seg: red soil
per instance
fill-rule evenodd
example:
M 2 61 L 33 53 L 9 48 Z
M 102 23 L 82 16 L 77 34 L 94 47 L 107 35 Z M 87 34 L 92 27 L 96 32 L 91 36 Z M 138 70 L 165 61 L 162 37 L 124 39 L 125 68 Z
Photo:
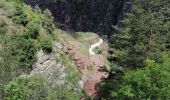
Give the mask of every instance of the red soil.
M 98 94 L 97 85 L 100 81 L 103 78 L 107 78 L 108 74 L 109 73 L 99 71 L 100 68 L 104 66 L 103 59 L 101 55 L 97 55 L 89 57 L 84 56 L 80 51 L 76 50 L 76 48 L 66 45 L 64 45 L 64 51 L 71 55 L 73 60 L 74 60 L 75 63 L 80 69 L 83 74 L 82 80 L 83 82 L 83 87 L 85 91 L 88 95 L 92 97 L 92 98 L 97 97 Z

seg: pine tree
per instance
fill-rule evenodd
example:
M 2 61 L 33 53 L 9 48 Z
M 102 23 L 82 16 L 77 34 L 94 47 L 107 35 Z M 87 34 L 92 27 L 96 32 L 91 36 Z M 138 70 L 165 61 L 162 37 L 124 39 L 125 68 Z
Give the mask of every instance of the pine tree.
M 123 27 L 119 28 L 114 27 L 114 32 L 112 36 L 111 44 L 113 52 L 118 56 L 118 63 L 122 66 L 127 66 L 132 67 L 138 66 L 138 67 L 143 65 L 143 61 L 147 59 L 153 59 L 157 61 L 159 61 L 160 56 L 162 51 L 166 50 L 166 46 L 164 46 L 168 43 L 169 39 L 167 37 L 169 36 L 169 32 L 170 32 L 168 28 L 169 23 L 162 20 L 167 20 L 168 16 L 167 18 L 159 18 L 162 16 L 158 13 L 164 14 L 166 13 L 159 9 L 161 7 L 160 4 L 164 4 L 165 1 L 155 0 L 135 0 L 133 4 L 133 9 L 131 13 L 127 13 L 124 18 L 121 22 L 123 25 Z M 168 12 L 168 10 L 170 8 L 166 8 Z M 160 2 L 159 6 L 158 2 Z M 163 29 L 161 28 L 164 27 Z
M 135 0 L 132 4 L 132 10 L 128 13 L 124 14 L 124 19 L 117 26 L 113 26 L 113 33 L 112 38 L 110 43 L 111 49 L 117 59 L 113 63 L 111 68 L 114 69 L 115 73 L 111 72 L 110 76 L 105 80 L 101 84 L 101 98 L 108 100 L 141 100 L 145 99 L 150 100 L 169 100 L 170 91 L 168 85 L 170 81 L 169 77 L 169 73 L 170 67 L 169 69 L 170 54 L 168 53 L 170 48 L 170 27 L 169 29 L 170 23 L 169 18 L 170 10 L 169 5 L 170 7 L 170 0 Z M 127 69 L 126 71 L 120 71 L 114 68 L 115 67 L 115 63 Z M 165 56 L 161 60 L 161 55 L 165 53 L 169 56 Z M 146 60 L 147 64 L 143 62 Z

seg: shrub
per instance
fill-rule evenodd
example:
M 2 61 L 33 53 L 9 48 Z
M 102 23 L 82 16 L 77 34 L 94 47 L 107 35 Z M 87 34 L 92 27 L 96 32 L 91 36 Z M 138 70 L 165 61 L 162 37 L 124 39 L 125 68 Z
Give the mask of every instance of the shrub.
M 5 84 L 4 91 L 4 99 L 9 100 L 46 100 L 47 95 L 47 91 L 45 87 L 44 82 L 41 78 L 37 77 L 31 77 L 33 78 L 25 79 L 18 78 L 15 80 L 10 81 L 6 86 Z
M 32 21 L 28 23 L 25 30 L 24 31 L 24 35 L 28 38 L 30 38 L 37 39 L 37 38 L 39 35 L 39 22 L 35 21 Z
M 7 31 L 6 24 L 4 20 L 2 19 L 0 19 L 0 35 L 5 34 Z
M 68 88 L 67 86 L 59 87 L 51 87 L 50 84 L 46 83 L 46 81 L 42 80 L 39 76 L 35 77 L 34 76 L 28 79 L 24 79 L 18 78 L 15 80 L 10 81 L 6 86 L 5 84 L 4 91 L 4 99 L 7 100 L 80 100 L 80 98 L 82 94 L 80 92 L 78 93 L 69 89 Z
M 43 14 L 44 14 L 44 18 L 42 24 L 43 28 L 45 28 L 48 34 L 52 34 L 53 30 L 54 32 L 55 27 L 53 23 L 54 18 L 53 17 L 50 11 L 48 9 L 46 10 L 45 10 Z
M 22 9 L 23 9 L 23 8 L 19 6 L 16 8 L 16 13 L 15 14 L 12 18 L 15 23 L 18 24 L 22 24 L 24 26 L 28 23 L 28 19 L 26 13 L 25 15 Z
M 42 36 L 41 41 L 40 39 L 42 49 L 46 52 L 48 53 L 52 52 L 52 38 L 50 36 L 46 35 L 47 36 Z
M 25 100 L 31 93 L 31 92 L 27 86 L 26 87 L 24 83 L 21 79 L 18 79 L 11 81 L 6 85 L 5 84 L 4 90 L 5 94 L 4 92 L 4 99 L 7 100 Z
M 46 99 L 48 94 L 46 93 L 48 92 L 47 87 L 45 84 L 46 82 L 39 76 L 34 76 L 30 78 L 24 81 L 26 81 L 26 86 L 30 88 L 28 89 L 30 89 L 32 94 L 31 94 L 29 98 L 26 99 L 29 100 L 48 100 Z
M 14 22 L 17 24 L 22 24 L 24 27 L 28 22 L 27 15 L 25 14 L 21 14 L 23 15 L 13 17 Z
M 19 63 L 20 67 L 24 69 L 24 70 L 28 69 L 32 69 L 32 63 L 34 62 L 35 58 L 36 48 L 31 40 L 27 39 L 26 39 L 23 37 L 15 36 L 17 37 L 12 38 L 7 45 L 8 51 L 9 49 L 9 55 L 10 53 L 12 57 L 13 55 L 17 60 Z

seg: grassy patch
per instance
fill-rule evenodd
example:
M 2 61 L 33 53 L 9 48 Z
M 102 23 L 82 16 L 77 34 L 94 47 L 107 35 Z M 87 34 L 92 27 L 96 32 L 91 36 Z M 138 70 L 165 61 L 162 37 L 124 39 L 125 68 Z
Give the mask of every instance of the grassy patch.
M 93 49 L 94 53 L 97 54 L 101 54 L 102 52 L 102 50 L 98 47 L 97 47 Z
M 88 50 L 89 47 L 85 47 L 87 46 L 83 44 L 74 38 L 74 37 L 63 31 L 60 31 L 60 34 L 57 35 L 57 41 L 58 39 L 61 43 L 65 44 L 69 44 L 68 45 L 73 47 L 77 50 L 78 50 L 84 54 L 86 56 L 88 56 L 89 55 Z

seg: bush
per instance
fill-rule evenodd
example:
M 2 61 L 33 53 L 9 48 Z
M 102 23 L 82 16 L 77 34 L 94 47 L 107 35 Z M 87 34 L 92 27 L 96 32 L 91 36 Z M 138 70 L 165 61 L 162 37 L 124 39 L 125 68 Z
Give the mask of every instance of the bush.
M 10 81 L 7 85 L 4 86 L 4 99 L 7 100 L 46 100 L 47 95 L 47 91 L 44 84 L 44 81 L 38 77 L 31 77 L 33 78 L 25 79 L 18 78 L 15 80 Z
M 37 38 L 39 35 L 39 25 L 40 27 L 39 22 L 35 21 L 32 21 L 28 23 L 25 30 L 24 29 L 24 34 L 22 34 L 28 38 L 30 38 L 37 39 Z
M 27 15 L 25 14 L 21 14 L 23 15 L 13 17 L 13 21 L 17 24 L 22 24 L 24 27 L 28 22 Z
M 42 49 L 46 52 L 48 53 L 52 52 L 52 38 L 50 36 L 46 35 L 47 36 L 42 36 L 41 41 L 40 39 Z
M 45 28 L 48 34 L 52 34 L 53 30 L 54 32 L 55 27 L 53 23 L 53 19 L 54 19 L 50 11 L 49 10 L 45 10 L 43 14 L 44 14 L 44 18 L 42 24 L 43 28 Z
M 8 53 L 12 55 L 11 56 L 15 57 L 19 63 L 20 67 L 23 68 L 24 68 L 24 70 L 28 69 L 32 69 L 32 63 L 34 62 L 35 58 L 36 48 L 32 41 L 28 39 L 26 39 L 23 37 L 15 36 L 17 37 L 13 37 L 9 42 L 8 44 L 7 42 L 7 47 L 9 51 Z
M 0 19 L 0 35 L 5 34 L 7 31 L 6 24 L 4 20 L 2 19 Z
M 33 77 L 26 79 L 16 78 L 18 79 L 10 81 L 7 85 L 4 86 L 4 99 L 7 100 L 80 100 L 80 98 L 82 95 L 82 93 L 76 93 L 76 92 L 69 89 L 68 88 L 67 86 L 59 87 L 53 87 L 41 78 L 38 76 L 33 76 Z
M 7 100 L 26 100 L 26 98 L 28 98 L 30 96 L 31 92 L 27 86 L 26 87 L 24 83 L 21 79 L 18 79 L 11 81 L 6 85 L 5 84 L 4 91 L 4 99 Z
M 71 90 L 69 90 L 67 86 L 62 86 L 64 87 L 61 87 L 50 89 L 52 91 L 49 91 L 48 100 L 80 100 L 81 96 L 82 96 L 81 92 L 76 93 L 75 91 Z
M 18 24 L 22 24 L 24 26 L 28 23 L 28 19 L 26 13 L 25 15 L 22 9 L 23 9 L 23 8 L 19 6 L 16 8 L 16 13 L 15 14 L 12 18 L 15 23 Z

